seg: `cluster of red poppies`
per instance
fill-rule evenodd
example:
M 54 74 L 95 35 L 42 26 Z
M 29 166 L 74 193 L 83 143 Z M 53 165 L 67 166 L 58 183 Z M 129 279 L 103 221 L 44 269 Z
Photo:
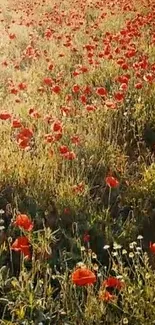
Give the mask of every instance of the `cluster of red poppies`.
M 24 80 L 17 81 L 9 78 L 4 81 L 4 88 L 13 103 L 15 97 L 15 103 L 27 106 L 27 98 L 31 92 L 31 88 L 36 89 L 37 95 L 34 89 L 34 97 L 39 94 L 44 101 L 49 104 L 49 99 L 57 102 L 57 116 L 53 116 L 53 112 L 47 116 L 40 111 L 40 107 L 28 109 L 28 123 L 23 121 L 20 117 L 16 115 L 16 111 L 12 114 L 2 108 L 0 115 L 0 120 L 10 120 L 15 136 L 10 138 L 15 140 L 20 149 L 26 150 L 31 148 L 32 139 L 41 131 L 34 124 L 34 120 L 46 121 L 49 126 L 44 125 L 44 129 L 48 129 L 48 133 L 43 133 L 42 138 L 49 148 L 50 158 L 55 152 L 54 144 L 59 141 L 58 151 L 62 157 L 68 160 L 74 160 L 78 157 L 75 146 L 83 145 L 78 134 L 72 134 L 70 146 L 65 144 L 65 125 L 70 117 L 75 125 L 78 116 L 82 117 L 103 108 L 115 110 L 121 108 L 131 96 L 131 92 L 135 96 L 149 95 L 148 88 L 152 89 L 155 78 L 155 64 L 149 56 L 148 52 L 143 50 L 138 44 L 142 44 L 146 28 L 148 27 L 147 36 L 150 48 L 154 46 L 155 42 L 154 27 L 155 9 L 153 4 L 149 4 L 152 9 L 141 14 L 136 7 L 134 1 L 129 2 L 122 0 L 112 2 L 108 0 L 89 2 L 74 0 L 74 6 L 71 0 L 70 10 L 61 10 L 58 4 L 54 3 L 50 11 L 46 11 L 46 1 L 30 3 L 21 2 L 12 8 L 15 18 L 8 24 L 3 16 L 3 10 L 0 11 L 0 20 L 4 27 L 4 38 L 8 37 L 10 47 L 17 46 L 18 36 L 13 31 L 16 24 L 27 29 L 29 37 L 29 42 L 19 57 L 14 59 L 4 58 L 1 65 L 6 71 L 10 68 L 21 72 L 22 77 L 24 64 L 29 70 L 38 59 L 44 62 L 45 72 L 35 87 L 23 76 Z M 103 32 L 102 25 L 107 18 L 112 19 L 115 14 L 115 10 L 124 13 L 131 13 L 132 18 L 126 20 L 125 24 L 119 31 Z M 112 80 L 109 74 L 107 78 L 110 84 L 107 88 L 107 80 L 93 84 L 90 77 L 91 73 L 100 75 L 106 61 L 118 70 L 118 75 Z M 81 56 L 80 62 L 71 64 L 71 79 L 63 67 L 64 57 Z M 51 59 L 51 54 L 48 49 L 50 43 L 57 47 L 58 60 Z M 91 24 L 87 20 L 87 12 L 94 8 L 98 14 Z M 35 16 L 35 11 L 38 6 L 43 7 L 39 21 Z M 78 31 L 82 32 L 83 40 L 81 44 L 77 43 Z M 44 44 L 40 48 L 36 48 L 39 41 Z M 143 8 L 147 7 L 147 4 L 143 3 Z M 23 13 L 19 19 L 19 12 Z
M 31 258 L 30 245 L 28 238 L 25 236 L 20 236 L 14 241 L 11 247 L 12 250 L 17 251 L 23 253 L 24 257 L 27 258 Z M 13 223 L 14 226 L 18 227 L 22 230 L 27 231 L 27 232 L 32 231 L 34 225 L 33 224 L 33 223 L 27 215 L 23 214 L 18 214 L 15 221 Z
M 108 301 L 112 301 L 117 298 L 116 293 L 116 288 L 119 293 L 124 287 L 124 282 L 119 279 L 116 277 L 109 277 L 105 280 L 104 280 L 100 288 L 99 293 L 99 297 L 100 299 L 108 302 Z M 72 273 L 71 277 L 73 284 L 77 285 L 78 286 L 84 286 L 93 285 L 97 280 L 96 274 L 86 267 L 79 267 Z M 114 293 L 110 293 L 109 289 L 111 289 L 115 292 Z

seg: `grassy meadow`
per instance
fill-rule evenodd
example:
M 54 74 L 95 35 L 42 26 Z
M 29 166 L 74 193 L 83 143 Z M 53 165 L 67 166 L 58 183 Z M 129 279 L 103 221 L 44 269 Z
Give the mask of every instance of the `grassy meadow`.
M 1 0 L 0 5 L 0 325 L 155 325 L 155 4 L 149 0 L 35 0 Z

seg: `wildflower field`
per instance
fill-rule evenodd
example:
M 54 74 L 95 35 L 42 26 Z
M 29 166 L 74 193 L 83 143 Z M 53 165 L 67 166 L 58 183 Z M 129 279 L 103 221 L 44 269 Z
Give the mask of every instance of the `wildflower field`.
M 155 325 L 155 2 L 151 0 L 0 0 L 0 7 L 0 325 Z

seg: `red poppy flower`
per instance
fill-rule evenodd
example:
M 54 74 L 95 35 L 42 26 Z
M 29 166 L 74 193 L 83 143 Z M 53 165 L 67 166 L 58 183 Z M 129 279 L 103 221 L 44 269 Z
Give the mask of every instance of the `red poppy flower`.
M 80 144 L 80 137 L 77 135 L 75 135 L 71 137 L 71 141 L 72 143 L 77 145 Z
M 33 135 L 33 131 L 31 129 L 27 128 L 23 128 L 19 134 L 18 133 L 17 140 L 18 138 L 23 140 L 25 138 L 31 138 Z
M 45 34 L 44 34 L 46 38 L 46 39 L 50 39 L 52 35 L 52 31 L 48 28 L 45 32 Z
M 26 84 L 21 82 L 21 83 L 18 84 L 19 91 L 20 90 L 26 90 L 27 89 L 27 85 Z
M 59 94 L 61 90 L 60 86 L 56 85 L 51 88 L 51 89 L 54 93 Z
M 31 138 L 33 135 L 33 131 L 31 129 L 27 128 L 23 128 L 17 136 L 16 138 L 19 145 L 21 149 L 27 149 L 25 148 L 29 147 L 29 143 Z
M 145 75 L 143 79 L 146 81 L 151 83 L 152 81 L 153 83 L 154 78 L 153 74 L 150 73 L 150 74 Z
M 3 120 L 7 120 L 11 118 L 11 114 L 6 112 L 1 112 L 0 115 L 0 119 Z
M 14 242 L 11 247 L 11 249 L 17 251 L 22 252 L 25 257 L 30 258 L 31 256 L 29 244 L 29 242 L 27 238 L 28 237 L 22 236 L 20 237 L 18 237 Z
M 76 154 L 72 151 L 67 152 L 64 156 L 66 159 L 70 160 L 74 160 L 76 158 Z
M 84 73 L 88 72 L 88 68 L 84 66 L 82 66 L 81 68 L 80 66 L 80 70 L 83 74 Z
M 113 101 L 107 100 L 105 103 L 105 105 L 109 108 L 113 109 L 117 108 L 117 106 L 115 102 Z
M 150 242 L 149 246 L 150 250 L 154 255 L 155 253 L 155 243 Z
M 49 77 L 45 77 L 43 80 L 44 84 L 49 85 L 47 86 L 52 86 L 53 80 Z
M 75 77 L 81 74 L 80 73 L 80 72 L 75 70 L 73 73 L 74 78 Z
M 51 70 L 49 71 L 53 70 L 54 65 L 51 63 L 49 63 L 48 68 L 48 70 Z
M 55 141 L 55 137 L 51 134 L 45 134 L 44 138 L 46 143 L 51 143 Z
M 122 65 L 124 63 L 124 59 L 123 58 L 119 58 L 117 61 L 118 66 L 119 65 Z
M 121 89 L 122 91 L 127 90 L 128 86 L 126 83 L 122 83 L 120 87 L 120 91 Z
M 124 288 L 124 283 L 117 278 L 115 277 L 111 277 L 107 278 L 106 280 L 104 280 L 102 285 L 106 288 L 108 287 L 120 290 L 122 289 L 123 286 Z
M 16 119 L 13 119 L 12 124 L 12 128 L 18 128 L 22 127 L 22 122 L 21 124 L 20 120 Z
M 18 214 L 14 223 L 15 226 L 23 228 L 24 230 L 31 231 L 33 228 L 33 224 L 32 222 L 27 215 L 23 214 L 19 214 L 19 216 Z
M 96 275 L 90 270 L 86 268 L 79 268 L 77 269 L 72 273 L 71 278 L 73 283 L 79 286 L 82 286 L 94 284 L 96 281 Z
M 24 139 L 19 139 L 19 147 L 22 149 L 28 149 L 29 147 L 29 138 L 22 138 Z
M 59 150 L 62 155 L 66 155 L 69 151 L 69 148 L 67 146 L 63 145 L 62 144 L 59 148 Z
M 129 80 L 130 77 L 126 75 L 123 75 L 119 76 L 117 79 L 116 77 L 116 81 L 120 82 L 121 84 L 124 83 L 128 84 Z
M 135 88 L 138 89 L 142 89 L 143 85 L 141 82 L 139 82 L 135 84 Z
M 95 109 L 97 108 L 93 105 L 86 105 L 86 110 L 89 112 L 97 110 Z
M 111 176 L 107 176 L 109 177 L 106 177 L 105 182 L 106 180 L 106 185 L 110 186 L 108 187 L 113 187 L 114 188 L 119 186 L 119 181 L 115 178 Z
M 55 135 L 55 141 L 59 141 L 62 137 L 62 132 L 61 131 L 56 134 Z
M 13 87 L 13 88 L 10 89 L 10 93 L 16 95 L 18 94 L 18 89 L 17 89 Z
M 76 84 L 75 84 L 72 89 L 72 90 L 74 93 L 78 93 L 80 90 L 80 86 Z
M 87 100 L 87 97 L 85 95 L 81 95 L 80 98 L 81 102 L 84 104 L 86 104 Z
M 12 40 L 16 38 L 16 35 L 13 33 L 9 34 L 10 41 L 11 40 Z
M 124 94 L 120 92 L 118 92 L 114 94 L 114 96 L 115 100 L 120 101 L 122 101 L 124 98 Z
M 107 94 L 107 90 L 105 88 L 101 87 L 97 89 L 96 93 L 101 96 L 106 96 Z
M 34 113 L 35 109 L 32 107 L 28 110 L 28 114 L 31 115 Z
M 107 302 L 115 300 L 117 297 L 106 290 L 107 291 L 101 290 L 100 289 L 99 295 L 99 299 L 104 301 Z
M 121 66 L 121 67 L 123 70 L 127 70 L 129 68 L 128 64 L 124 62 Z
M 91 86 L 86 86 L 83 91 L 85 95 L 86 94 L 88 94 L 86 95 L 91 94 L 92 91 Z
M 89 236 L 88 231 L 85 231 L 84 235 L 83 236 L 83 240 L 86 244 L 87 243 L 90 241 L 90 234 Z
M 52 128 L 54 132 L 61 132 L 62 130 L 62 123 L 59 121 L 55 121 L 53 124 Z

